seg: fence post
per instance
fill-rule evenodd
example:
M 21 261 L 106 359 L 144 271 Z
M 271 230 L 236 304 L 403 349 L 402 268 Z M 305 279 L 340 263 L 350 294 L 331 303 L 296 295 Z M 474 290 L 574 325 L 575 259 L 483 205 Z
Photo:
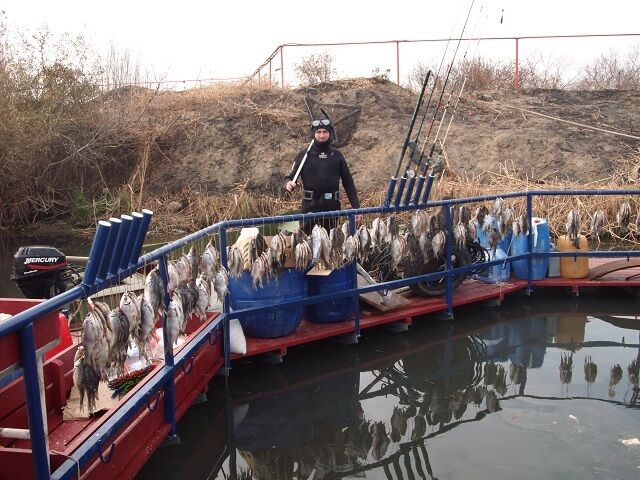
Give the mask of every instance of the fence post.
M 400 46 L 400 42 L 396 40 L 396 57 L 397 77 L 397 85 L 400 86 L 400 49 L 399 51 Z
M 514 82 L 514 86 L 516 90 L 520 90 L 519 64 L 519 38 L 515 37 L 515 63 Z
M 451 205 L 444 205 L 443 207 L 446 240 L 445 243 L 445 274 L 444 278 L 445 282 L 445 299 L 447 306 L 447 315 L 448 319 L 453 319 L 453 300 L 452 295 L 453 287 L 453 283 L 450 271 L 454 267 L 451 260 L 452 252 L 452 228 Z
M 282 45 L 278 48 L 280 48 L 280 52 L 281 70 L 281 88 L 284 88 L 285 84 L 284 83 L 284 65 L 283 54 L 284 46 Z

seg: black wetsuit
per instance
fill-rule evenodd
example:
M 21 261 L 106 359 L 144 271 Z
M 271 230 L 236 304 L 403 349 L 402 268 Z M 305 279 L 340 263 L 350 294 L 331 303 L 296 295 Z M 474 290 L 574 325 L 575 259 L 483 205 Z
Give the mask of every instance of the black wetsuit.
M 315 141 L 308 153 L 300 175 L 303 184 L 304 190 L 312 192 L 311 199 L 302 199 L 301 213 L 329 211 L 339 210 L 341 206 L 340 199 L 326 199 L 324 194 L 332 194 L 339 191 L 339 186 L 341 181 L 350 203 L 353 208 L 360 208 L 357 192 L 350 170 L 342 153 L 330 145 L 329 141 L 321 143 Z M 291 171 L 285 178 L 292 180 L 307 150 L 303 149 L 296 155 Z M 326 223 L 325 227 L 335 226 L 337 222 L 321 222 Z M 306 231 L 308 226 L 304 225 Z

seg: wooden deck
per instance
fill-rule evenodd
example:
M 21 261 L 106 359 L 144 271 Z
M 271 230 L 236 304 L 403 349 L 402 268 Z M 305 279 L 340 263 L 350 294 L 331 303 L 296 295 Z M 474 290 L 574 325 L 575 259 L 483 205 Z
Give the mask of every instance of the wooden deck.
M 232 355 L 232 360 L 268 353 L 287 354 L 287 348 L 332 337 L 354 333 L 354 320 L 353 318 L 340 322 L 325 324 L 316 324 L 303 320 L 297 330 L 289 336 L 271 339 L 247 338 L 247 355 Z M 430 298 L 408 296 L 409 304 L 383 313 L 361 301 L 360 329 L 364 329 L 396 322 L 411 324 L 415 318 L 433 313 L 447 312 L 447 306 L 443 296 Z M 587 278 L 579 279 L 571 279 L 556 277 L 532 281 L 534 287 L 570 288 L 575 295 L 583 288 L 596 287 L 623 287 L 640 288 L 640 267 L 631 267 L 627 269 L 615 271 L 593 280 Z M 496 284 L 488 284 L 475 280 L 467 280 L 453 292 L 453 308 L 464 305 L 493 299 L 501 302 L 506 295 L 527 288 L 527 281 L 512 276 L 508 282 Z M 589 259 L 590 269 L 615 260 L 606 258 Z

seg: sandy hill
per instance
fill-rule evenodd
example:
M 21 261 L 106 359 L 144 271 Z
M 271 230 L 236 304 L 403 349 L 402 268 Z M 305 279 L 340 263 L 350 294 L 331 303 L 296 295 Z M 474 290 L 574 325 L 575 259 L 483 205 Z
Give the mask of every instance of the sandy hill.
M 146 186 L 158 192 L 181 190 L 186 187 L 211 193 L 224 193 L 234 185 L 246 182 L 249 188 L 262 193 L 275 193 L 281 189 L 283 176 L 287 173 L 296 152 L 307 145 L 311 137 L 308 129 L 309 111 L 319 118 L 321 106 L 332 116 L 338 128 L 339 145 L 349 162 L 359 190 L 381 190 L 394 171 L 418 95 L 385 80 L 373 78 L 333 82 L 297 90 L 239 87 L 217 87 L 180 93 L 163 93 L 156 95 L 146 112 L 154 129 L 154 148 L 150 149 Z M 630 170 L 640 159 L 640 140 L 631 137 L 640 135 L 640 91 L 578 91 L 536 90 L 525 92 L 466 92 L 459 103 L 445 144 L 449 170 L 458 175 L 471 177 L 507 168 L 510 174 L 540 182 L 554 178 L 577 180 L 585 183 L 604 178 L 623 168 Z M 442 138 L 449 122 L 445 120 L 440 134 Z M 619 132 L 625 135 L 616 135 L 595 129 Z M 430 123 L 433 114 L 428 112 L 425 123 Z

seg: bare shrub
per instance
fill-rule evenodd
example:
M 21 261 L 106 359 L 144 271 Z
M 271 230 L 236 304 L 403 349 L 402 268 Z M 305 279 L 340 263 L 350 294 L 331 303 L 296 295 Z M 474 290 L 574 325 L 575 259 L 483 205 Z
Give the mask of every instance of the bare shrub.
M 640 88 L 640 46 L 635 45 L 623 59 L 615 50 L 610 50 L 608 54 L 603 54 L 585 66 L 576 83 L 576 88 L 585 90 L 587 89 L 598 90 L 609 89 L 636 90 Z
M 303 58 L 301 63 L 294 66 L 297 73 L 297 77 L 302 85 L 311 85 L 330 81 L 335 77 L 336 73 L 334 66 L 335 58 L 327 52 L 309 55 Z
M 541 55 L 526 57 L 519 67 L 520 86 L 525 89 L 532 89 L 536 88 L 545 89 L 560 89 L 566 87 L 566 82 L 563 78 L 564 68 L 567 62 L 560 58 L 543 58 Z

